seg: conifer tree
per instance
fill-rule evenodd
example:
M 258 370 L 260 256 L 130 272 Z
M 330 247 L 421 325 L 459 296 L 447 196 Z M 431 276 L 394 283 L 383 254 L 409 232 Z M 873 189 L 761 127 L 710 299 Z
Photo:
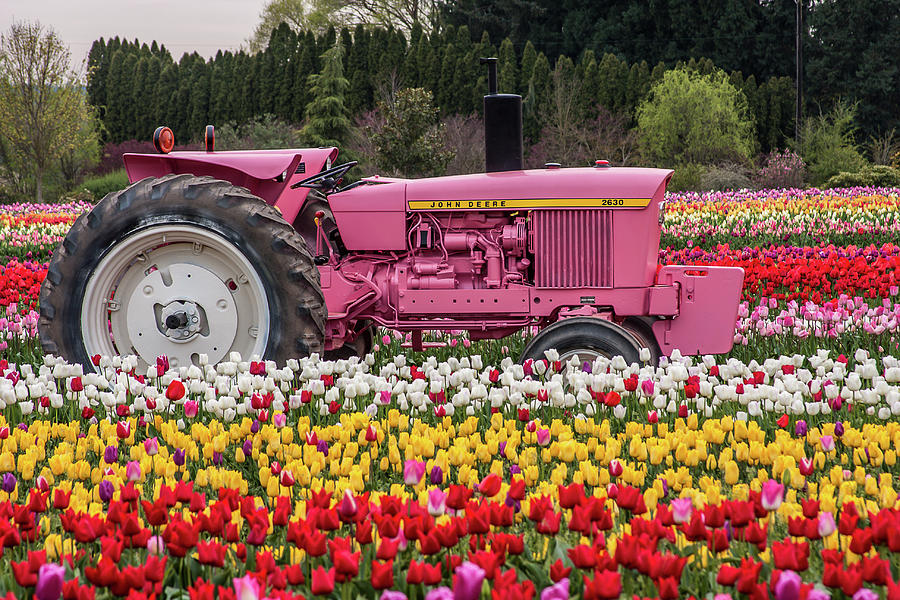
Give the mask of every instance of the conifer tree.
M 507 37 L 502 42 L 499 49 L 498 66 L 499 71 L 498 76 L 498 85 L 500 93 L 514 94 L 519 93 L 518 66 L 514 47 L 511 40 Z
M 349 87 L 349 83 L 343 74 L 343 45 L 336 43 L 322 55 L 322 72 L 308 76 L 308 81 L 312 100 L 307 107 L 306 112 L 307 123 L 300 133 L 306 142 L 316 146 L 341 146 L 342 141 L 345 140 L 351 125 L 345 103 L 345 95 Z
M 535 62 L 537 57 L 537 53 L 534 46 L 531 41 L 527 41 L 523 51 L 521 65 L 519 84 L 519 89 L 527 94 L 533 72 Z
M 347 107 L 351 114 L 358 114 L 371 107 L 372 103 L 372 87 L 368 65 L 370 46 L 370 33 L 361 25 L 355 27 L 353 44 L 347 64 L 347 78 L 350 84 L 347 95 Z
M 154 98 L 156 126 L 165 126 L 174 127 L 174 114 L 173 107 L 178 88 L 178 67 L 175 63 L 171 63 L 163 68 L 157 85 L 154 91 Z
M 529 85 L 529 110 L 524 119 L 524 135 L 534 141 L 538 141 L 543 123 L 542 115 L 546 113 L 551 87 L 551 72 L 548 58 L 541 52 L 535 60 L 531 79 Z
M 209 69 L 205 61 L 198 56 L 194 61 L 190 73 L 190 109 L 188 118 L 187 129 L 184 135 L 184 139 L 201 139 L 208 120 L 210 79 Z

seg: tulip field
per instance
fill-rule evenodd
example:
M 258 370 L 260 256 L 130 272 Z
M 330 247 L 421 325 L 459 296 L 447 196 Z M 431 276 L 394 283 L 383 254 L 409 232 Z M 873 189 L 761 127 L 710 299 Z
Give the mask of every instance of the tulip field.
M 313 356 L 277 364 L 234 355 L 225 362 L 170 369 L 165 356 L 139 374 L 134 357 L 100 357 L 88 368 L 43 355 L 36 340 L 38 296 L 50 254 L 85 204 L 0 205 L 0 598 L 230 600 L 310 598 L 410 600 L 688 598 L 717 600 L 900 599 L 900 273 L 900 190 L 859 188 L 843 190 L 773 190 L 668 197 L 659 264 L 737 265 L 746 272 L 732 353 L 628 364 L 621 358 L 562 362 L 552 350 L 540 361 L 515 362 L 526 338 L 471 342 L 462 331 L 428 335 L 442 346 L 420 353 L 405 350 L 403 334 L 380 329 L 369 356 L 331 362 Z

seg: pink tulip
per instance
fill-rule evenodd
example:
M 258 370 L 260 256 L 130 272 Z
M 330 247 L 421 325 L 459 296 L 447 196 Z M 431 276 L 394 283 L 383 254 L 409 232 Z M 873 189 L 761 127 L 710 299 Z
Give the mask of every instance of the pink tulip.
M 672 511 L 674 522 L 678 524 L 689 522 L 690 520 L 693 509 L 692 499 L 689 497 L 673 499 L 670 503 L 670 507 Z
M 143 441 L 145 452 L 148 456 L 152 456 L 158 454 L 159 447 L 158 444 L 158 440 L 156 436 L 146 439 Z
M 404 468 L 404 484 L 413 486 L 418 485 L 424 475 L 426 468 L 426 463 L 413 459 L 405 461 Z
M 436 517 L 442 515 L 446 512 L 446 507 L 447 493 L 439 489 L 433 489 L 429 491 L 427 508 L 429 515 Z
M 129 461 L 126 466 L 126 480 L 134 482 L 140 480 L 141 476 L 141 464 L 137 461 Z
M 761 502 L 764 509 L 770 512 L 777 510 L 783 502 L 784 494 L 784 486 L 773 479 L 769 479 L 762 485 L 761 496 Z
M 836 531 L 837 527 L 833 514 L 828 511 L 821 511 L 818 516 L 818 532 L 821 537 L 827 537 Z
M 273 425 L 278 428 L 283 428 L 286 424 L 287 417 L 285 413 L 281 412 L 274 414 L 272 418 Z
M 549 445 L 551 436 L 549 428 L 541 428 L 537 430 L 537 441 L 540 446 L 544 447 Z
M 184 404 L 184 411 L 185 417 L 189 418 L 193 418 L 197 416 L 199 407 L 198 403 L 195 401 L 186 401 Z
M 233 582 L 235 593 L 236 600 L 259 600 L 261 596 L 260 584 L 255 579 L 249 575 L 246 575 L 241 578 L 233 578 Z
M 820 437 L 821 446 L 824 452 L 829 452 L 835 449 L 835 445 L 833 437 L 829 435 L 824 435 Z

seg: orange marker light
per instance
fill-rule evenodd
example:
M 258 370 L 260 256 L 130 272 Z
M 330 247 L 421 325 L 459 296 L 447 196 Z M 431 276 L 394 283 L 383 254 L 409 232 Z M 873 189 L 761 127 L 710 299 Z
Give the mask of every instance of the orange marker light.
M 215 147 L 215 137 L 214 126 L 210 125 L 206 125 L 204 136 L 205 146 L 206 152 L 213 152 Z
M 174 147 L 174 133 L 169 127 L 161 126 L 156 129 L 153 136 L 153 142 L 154 146 L 158 152 L 166 154 L 172 151 Z

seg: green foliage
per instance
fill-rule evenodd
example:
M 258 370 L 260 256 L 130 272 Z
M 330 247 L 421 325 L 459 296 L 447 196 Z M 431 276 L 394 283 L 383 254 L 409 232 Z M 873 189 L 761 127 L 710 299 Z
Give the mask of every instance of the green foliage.
M 66 152 L 73 150 L 80 128 L 93 117 L 87 103 L 87 95 L 76 75 L 70 68 L 70 53 L 54 30 L 43 28 L 40 24 L 15 23 L 0 39 L 0 136 L 4 144 L 4 161 L 8 168 L 17 174 L 25 187 L 33 189 L 36 201 L 43 202 L 44 176 Z
M 216 149 L 229 150 L 294 148 L 301 145 L 299 132 L 288 123 L 270 114 L 259 116 L 241 124 L 230 122 L 216 129 Z
M 856 187 L 870 186 L 879 187 L 900 187 L 900 169 L 893 168 L 885 165 L 876 165 L 867 167 L 859 171 L 855 172 L 841 172 L 829 178 L 825 185 L 825 189 Z
M 637 109 L 638 130 L 645 159 L 655 166 L 695 163 L 710 164 L 725 161 L 743 162 L 749 159 L 754 149 L 752 121 L 748 118 L 746 98 L 727 79 L 721 72 L 704 75 L 686 68 L 669 70 L 650 91 L 650 95 Z
M 700 190 L 702 187 L 702 181 L 707 169 L 704 165 L 693 163 L 679 165 L 674 168 L 674 173 L 667 187 L 668 191 L 675 192 Z
M 343 73 L 343 44 L 337 43 L 322 55 L 322 73 L 310 75 L 308 79 L 313 99 L 307 107 L 306 115 L 307 122 L 301 133 L 304 141 L 314 146 L 339 146 L 346 138 L 350 128 L 350 122 L 344 100 L 349 84 Z
M 716 166 L 708 168 L 701 176 L 700 181 L 700 190 L 721 191 L 748 189 L 752 187 L 748 169 L 740 165 L 731 164 L 727 165 Z
M 99 109 L 106 141 L 119 142 L 130 139 L 148 139 L 156 125 L 169 125 L 181 143 L 200 139 L 205 124 L 245 123 L 268 112 L 291 124 L 303 122 L 314 96 L 307 76 L 323 71 L 320 55 L 338 40 L 343 50 L 343 75 L 349 83 L 343 99 L 350 122 L 402 87 L 420 87 L 431 91 L 442 116 L 478 114 L 486 87 L 486 70 L 478 62 L 479 56 L 499 56 L 499 86 L 502 93 L 518 93 L 525 97 L 525 135 L 532 142 L 538 142 L 547 126 L 555 67 L 560 61 L 560 50 L 538 52 L 531 42 L 519 43 L 511 31 L 496 50 L 486 29 L 475 34 L 466 27 L 445 27 L 433 34 L 424 26 L 415 28 L 408 41 L 400 31 L 361 26 L 342 30 L 339 36 L 327 27 L 302 31 L 294 22 L 268 28 L 267 39 L 256 54 L 221 52 L 208 61 L 192 53 L 175 62 L 164 48 L 120 40 L 98 41 L 90 51 L 88 98 Z M 601 105 L 614 114 L 627 116 L 626 127 L 633 128 L 636 108 L 646 97 L 652 84 L 660 81 L 667 67 L 662 63 L 628 62 L 622 52 L 587 50 L 581 54 L 574 70 L 579 83 L 576 107 L 580 113 L 593 117 Z M 756 147 L 765 152 L 785 145 L 785 136 L 793 133 L 793 82 L 787 77 L 765 80 L 732 72 L 728 80 L 745 94 L 757 134 Z M 705 74 L 715 70 L 710 60 L 695 60 L 684 65 Z
M 90 193 L 94 200 L 98 201 L 103 198 L 106 194 L 124 189 L 129 183 L 125 169 L 121 169 L 100 176 L 92 177 L 85 179 L 81 184 L 81 188 Z
M 443 127 L 438 123 L 438 109 L 433 106 L 432 93 L 420 88 L 408 88 L 399 91 L 393 101 L 379 103 L 379 109 L 384 119 L 384 126 L 373 137 L 378 165 L 389 173 L 407 177 L 434 176 L 445 173 L 448 164 L 453 157 L 453 153 L 445 148 Z
M 861 171 L 865 165 L 865 161 L 858 149 L 854 137 L 855 129 L 854 120 L 857 105 L 839 101 L 830 112 L 825 114 L 821 113 L 805 121 L 802 128 L 800 153 L 808 166 L 812 185 L 821 185 L 833 176 L 841 172 L 854 172 Z

